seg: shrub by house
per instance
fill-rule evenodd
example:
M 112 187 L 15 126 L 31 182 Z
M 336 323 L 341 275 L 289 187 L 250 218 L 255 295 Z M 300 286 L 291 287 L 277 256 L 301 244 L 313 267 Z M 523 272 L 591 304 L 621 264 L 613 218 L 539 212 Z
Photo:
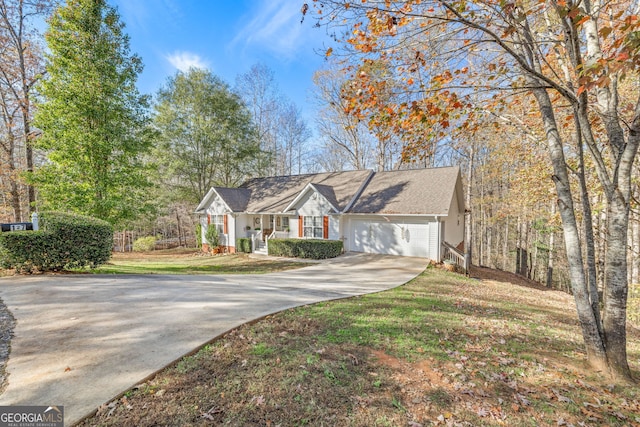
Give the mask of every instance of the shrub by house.
M 343 247 L 342 241 L 334 240 L 306 239 L 270 239 L 268 245 L 268 251 L 269 255 L 278 256 L 293 257 L 313 259 L 326 259 L 336 257 L 342 253 Z

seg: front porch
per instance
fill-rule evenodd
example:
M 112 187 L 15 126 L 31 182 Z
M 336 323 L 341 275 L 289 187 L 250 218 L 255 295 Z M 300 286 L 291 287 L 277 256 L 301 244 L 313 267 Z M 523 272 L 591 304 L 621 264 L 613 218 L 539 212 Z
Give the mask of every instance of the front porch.
M 246 237 L 251 239 L 251 247 L 253 253 L 258 253 L 267 254 L 268 243 L 269 239 L 276 238 L 282 239 L 287 238 L 296 237 L 297 235 L 291 232 L 291 225 L 296 219 L 293 215 L 277 214 L 247 214 L 242 216 L 245 218 L 238 218 L 238 221 L 244 224 L 244 229 Z

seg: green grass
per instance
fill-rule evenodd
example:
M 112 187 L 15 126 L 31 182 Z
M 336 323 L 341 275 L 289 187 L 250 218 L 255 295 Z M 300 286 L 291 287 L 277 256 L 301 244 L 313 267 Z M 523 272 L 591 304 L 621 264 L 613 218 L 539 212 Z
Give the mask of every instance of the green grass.
M 158 251 L 141 254 L 114 254 L 110 262 L 89 272 L 96 274 L 180 274 L 184 275 L 215 274 L 259 274 L 304 267 L 310 265 L 296 261 L 282 260 L 272 260 L 251 258 L 244 254 L 206 256 L 194 251 L 185 253 L 173 253 L 169 251 Z
M 431 268 L 410 283 L 391 291 L 290 309 L 236 329 L 194 355 L 181 360 L 142 387 L 126 394 L 126 403 L 86 421 L 82 426 L 159 425 L 204 425 L 203 417 L 211 425 L 277 425 L 404 426 L 408 425 L 543 426 L 569 425 L 628 426 L 640 424 L 640 388 L 621 384 L 611 387 L 611 380 L 588 369 L 570 295 L 504 283 L 476 281 Z M 637 377 L 640 366 L 640 338 L 636 332 L 629 332 L 629 361 Z M 144 391 L 164 389 L 162 396 Z

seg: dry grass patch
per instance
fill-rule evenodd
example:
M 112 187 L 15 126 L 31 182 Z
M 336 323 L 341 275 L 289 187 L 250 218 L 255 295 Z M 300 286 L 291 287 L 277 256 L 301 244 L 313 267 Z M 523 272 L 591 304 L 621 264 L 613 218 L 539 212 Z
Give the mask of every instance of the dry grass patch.
M 611 383 L 606 376 L 587 370 L 572 296 L 523 283 L 517 285 L 503 280 L 476 280 L 429 268 L 425 273 L 405 286 L 387 292 L 288 310 L 233 331 L 107 405 L 81 425 L 119 426 L 186 425 L 274 426 L 545 426 L 640 426 L 640 389 Z M 636 330 L 629 331 L 629 360 L 636 376 L 640 367 L 640 336 Z

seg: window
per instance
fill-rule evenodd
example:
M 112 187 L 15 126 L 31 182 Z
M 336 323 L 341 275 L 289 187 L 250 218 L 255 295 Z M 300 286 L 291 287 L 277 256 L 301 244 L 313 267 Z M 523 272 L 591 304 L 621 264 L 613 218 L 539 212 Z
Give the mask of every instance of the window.
M 224 220 L 223 215 L 211 215 L 211 220 L 210 224 L 215 226 L 217 229 L 219 234 L 223 234 L 224 226 Z
M 276 230 L 279 231 L 285 231 L 289 229 L 289 217 L 282 217 L 278 216 L 277 218 L 276 216 Z
M 323 238 L 323 217 L 319 216 L 304 216 L 303 221 L 304 222 L 303 229 L 303 236 L 310 238 Z

